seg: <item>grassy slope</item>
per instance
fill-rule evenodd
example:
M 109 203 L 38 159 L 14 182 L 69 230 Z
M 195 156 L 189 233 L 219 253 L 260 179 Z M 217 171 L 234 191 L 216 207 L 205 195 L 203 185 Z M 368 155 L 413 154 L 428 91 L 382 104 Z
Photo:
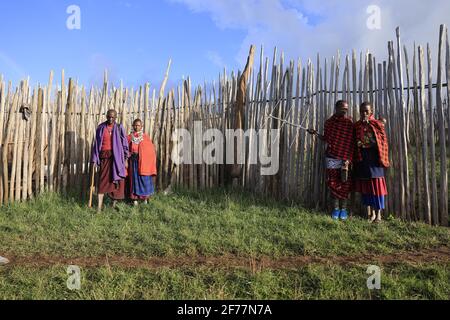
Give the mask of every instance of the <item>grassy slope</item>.
M 344 222 L 335 222 L 325 215 L 251 196 L 242 192 L 229 193 L 223 190 L 198 193 L 181 191 L 169 196 L 158 195 L 149 205 L 136 208 L 121 204 L 118 211 L 109 208 L 99 215 L 73 199 L 64 199 L 55 195 L 46 195 L 26 204 L 16 204 L 0 209 L 0 253 L 8 252 L 18 256 L 45 255 L 71 257 L 118 255 L 139 257 L 162 256 L 170 257 L 196 255 L 218 256 L 232 254 L 248 257 L 262 255 L 271 257 L 305 255 L 327 256 L 372 253 L 382 254 L 406 250 L 436 247 L 450 244 L 450 231 L 446 228 L 436 228 L 421 224 L 407 224 L 393 219 L 380 225 L 371 225 L 360 219 Z M 290 270 L 265 270 L 258 272 L 240 269 L 210 269 L 206 267 L 150 270 L 113 268 L 86 268 L 82 270 L 82 291 L 72 292 L 66 288 L 67 266 L 55 266 L 50 268 L 10 267 L 0 269 L 0 299 L 242 299 L 337 299 L 378 299 L 450 299 L 450 263 L 382 265 L 382 291 L 369 291 L 366 286 L 366 266 L 345 266 L 333 265 L 332 258 L 327 265 L 310 265 Z
M 200 255 L 216 256 L 225 253 L 247 256 L 265 255 L 274 257 L 290 255 L 357 255 L 363 253 L 388 253 L 400 250 L 412 250 L 450 244 L 450 233 L 448 228 L 436 228 L 421 224 L 409 224 L 396 220 L 391 220 L 379 225 L 371 225 L 361 219 L 345 222 L 335 222 L 323 214 L 310 212 L 299 207 L 293 207 L 268 200 L 259 199 L 243 193 L 229 193 L 221 191 L 199 193 L 179 192 L 170 196 L 159 195 L 147 206 L 133 208 L 121 203 L 118 212 L 110 208 L 100 215 L 73 200 L 62 199 L 55 195 L 47 195 L 29 203 L 16 204 L 0 209 L 0 251 L 9 252 L 23 256 L 35 254 L 71 257 L 106 255 L 123 255 L 140 257 L 157 256 Z

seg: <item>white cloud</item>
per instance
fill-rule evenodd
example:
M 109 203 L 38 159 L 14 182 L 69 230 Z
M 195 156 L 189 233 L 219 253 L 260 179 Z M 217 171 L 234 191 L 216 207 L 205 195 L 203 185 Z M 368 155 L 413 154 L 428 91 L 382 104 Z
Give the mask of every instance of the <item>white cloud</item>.
M 341 50 L 341 55 L 351 54 L 352 49 L 365 52 L 368 48 L 379 60 L 387 58 L 387 41 L 395 39 L 395 27 L 400 26 L 402 40 L 407 46 L 412 56 L 413 42 L 424 45 L 429 41 L 435 56 L 440 23 L 450 24 L 450 0 L 434 0 L 432 4 L 425 1 L 398 0 L 394 1 L 386 0 L 350 0 L 344 1 L 330 0 L 326 1 L 302 0 L 168 0 L 173 2 L 182 3 L 194 12 L 205 12 L 210 14 L 212 19 L 218 27 L 224 29 L 228 28 L 244 30 L 246 35 L 236 56 L 237 63 L 242 67 L 245 63 L 249 48 L 252 43 L 257 46 L 264 45 L 266 54 L 270 54 L 275 46 L 284 51 L 287 59 L 295 59 L 301 57 L 303 61 L 310 57 L 314 59 L 319 51 L 322 58 L 334 56 L 337 50 Z M 366 23 L 370 15 L 366 12 L 368 5 L 378 5 L 381 10 L 381 30 L 368 30 Z

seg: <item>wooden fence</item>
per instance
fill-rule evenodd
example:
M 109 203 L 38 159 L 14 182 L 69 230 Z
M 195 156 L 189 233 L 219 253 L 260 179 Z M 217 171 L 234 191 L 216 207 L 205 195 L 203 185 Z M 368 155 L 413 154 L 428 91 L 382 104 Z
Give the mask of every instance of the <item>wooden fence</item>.
M 423 221 L 437 225 L 448 225 L 448 194 L 449 90 L 450 65 L 448 33 L 446 26 L 441 26 L 438 40 L 439 48 L 437 63 L 432 63 L 430 47 L 414 47 L 412 53 L 402 46 L 398 28 L 396 41 L 387 43 L 387 58 L 378 61 L 371 53 L 354 53 L 341 58 L 339 51 L 331 60 L 322 60 L 318 54 L 315 60 L 285 62 L 283 52 L 278 56 L 276 47 L 270 62 L 261 48 L 259 68 L 253 70 L 248 86 L 245 110 L 245 129 L 279 129 L 279 172 L 273 176 L 260 175 L 261 164 L 251 164 L 249 160 L 252 156 L 247 146 L 243 174 L 239 182 L 244 187 L 259 193 L 301 203 L 307 207 L 326 208 L 328 194 L 325 182 L 324 157 L 324 145 L 314 137 L 269 115 L 321 131 L 325 120 L 332 115 L 336 99 L 345 99 L 349 102 L 351 115 L 357 121 L 359 104 L 367 100 L 374 103 L 376 117 L 386 117 L 392 167 L 387 171 L 388 197 L 386 212 L 409 221 Z M 170 63 L 159 93 L 146 84 L 136 90 L 120 87 L 110 87 L 106 74 L 103 88 L 90 88 L 90 92 L 70 79 L 66 85 L 64 72 L 59 86 L 54 85 L 52 71 L 47 86 L 30 88 L 26 79 L 16 88 L 0 79 L 0 135 L 2 161 L 0 165 L 0 204 L 27 200 L 44 191 L 56 191 L 81 190 L 84 198 L 89 189 L 90 163 L 90 149 L 97 125 L 104 120 L 107 109 L 116 109 L 119 114 L 119 120 L 129 131 L 133 119 L 141 117 L 157 148 L 159 173 L 157 181 L 159 190 L 178 185 L 196 189 L 210 188 L 225 185 L 226 166 L 221 164 L 174 165 L 171 158 L 173 143 L 171 137 L 175 129 L 184 128 L 193 133 L 194 121 L 202 121 L 203 129 L 216 128 L 222 131 L 233 126 L 234 110 L 239 74 L 220 74 L 218 82 L 192 88 L 189 78 L 166 94 L 165 90 L 170 68 Z M 192 144 L 192 152 L 205 146 L 206 142 L 196 141 Z M 269 132 L 262 141 L 268 145 L 272 137 Z M 357 196 L 351 196 L 357 212 Z

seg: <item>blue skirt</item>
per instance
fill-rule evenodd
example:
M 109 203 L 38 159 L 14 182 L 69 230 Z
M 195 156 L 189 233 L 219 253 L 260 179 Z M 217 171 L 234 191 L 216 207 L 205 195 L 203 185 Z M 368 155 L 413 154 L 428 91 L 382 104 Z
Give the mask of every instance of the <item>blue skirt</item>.
M 363 205 L 372 207 L 372 208 L 376 210 L 380 210 L 385 209 L 385 196 L 380 196 L 372 195 L 362 194 L 362 201 Z
M 140 197 L 147 197 L 152 195 L 156 192 L 154 190 L 153 180 L 151 176 L 142 176 L 138 174 L 139 170 L 138 169 L 139 162 L 138 161 L 138 157 L 131 158 L 132 174 L 132 191 L 133 195 Z

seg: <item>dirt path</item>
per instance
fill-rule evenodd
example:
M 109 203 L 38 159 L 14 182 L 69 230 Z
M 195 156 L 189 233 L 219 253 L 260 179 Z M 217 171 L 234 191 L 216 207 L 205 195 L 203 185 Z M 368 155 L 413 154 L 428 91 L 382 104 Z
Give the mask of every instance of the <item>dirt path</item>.
M 198 256 L 194 257 L 164 257 L 136 258 L 121 256 L 116 256 L 68 258 L 53 256 L 36 256 L 20 257 L 8 256 L 11 262 L 8 267 L 20 266 L 33 267 L 48 267 L 56 265 L 76 265 L 82 267 L 111 267 L 152 269 L 167 268 L 196 267 L 201 266 L 215 268 L 243 268 L 255 271 L 265 269 L 289 269 L 304 266 L 312 263 L 316 264 L 359 265 L 382 264 L 405 263 L 413 264 L 438 262 L 439 263 L 450 263 L 450 247 L 441 247 L 439 248 L 422 250 L 414 252 L 402 252 L 386 255 L 376 255 L 366 254 L 355 256 L 340 256 L 326 257 L 302 256 L 274 258 L 266 257 L 253 258 L 230 255 L 226 255 L 219 257 L 202 257 Z

